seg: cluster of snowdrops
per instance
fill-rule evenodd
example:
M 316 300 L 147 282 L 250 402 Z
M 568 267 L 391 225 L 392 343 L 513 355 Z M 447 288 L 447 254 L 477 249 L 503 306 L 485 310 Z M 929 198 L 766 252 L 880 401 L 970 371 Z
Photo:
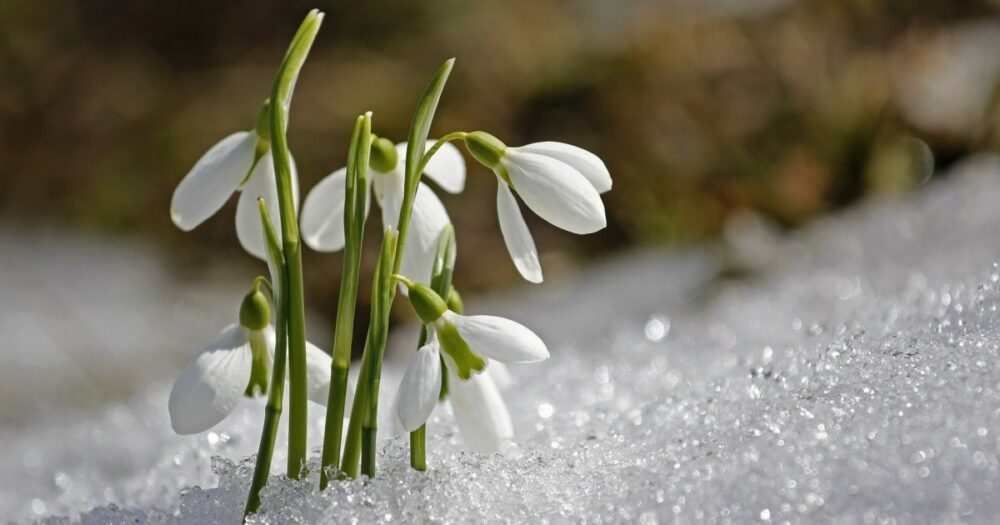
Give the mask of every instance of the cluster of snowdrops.
M 375 476 L 381 364 L 388 336 L 389 312 L 397 293 L 404 295 L 423 324 L 420 341 L 399 386 L 393 409 L 397 432 L 409 432 L 412 468 L 426 470 L 425 424 L 438 402 L 449 402 L 464 443 L 479 451 L 496 451 L 513 436 L 511 418 L 499 391 L 509 379 L 502 363 L 534 363 L 548 358 L 547 346 L 532 330 L 516 322 L 495 316 L 466 314 L 451 279 L 456 259 L 455 235 L 445 208 L 423 175 L 447 193 L 460 193 L 465 185 L 466 164 L 456 142 L 496 176 L 498 225 L 516 268 L 528 282 L 542 282 L 542 272 L 535 244 L 523 218 L 515 194 L 539 217 L 566 231 L 584 235 L 605 228 L 606 218 L 600 194 L 612 188 L 610 174 L 598 156 L 572 145 L 548 141 L 512 148 L 483 131 L 447 133 L 431 143 L 427 140 L 435 110 L 454 61 L 449 59 L 434 75 L 418 103 L 407 142 L 396 144 L 373 133 L 371 112 L 357 117 L 345 167 L 331 173 L 310 191 L 300 209 L 296 168 L 285 137 L 294 85 L 324 16 L 315 10 L 307 16 L 290 45 L 253 129 L 232 134 L 211 148 L 181 181 L 172 197 L 171 216 L 177 227 L 189 231 L 214 215 L 234 193 L 240 192 L 236 213 L 236 235 L 247 252 L 267 262 L 270 276 L 255 278 L 240 305 L 238 319 L 183 368 L 171 392 L 168 406 L 173 429 L 182 434 L 203 432 L 223 420 L 244 396 L 267 395 L 264 423 L 246 513 L 258 510 L 260 489 L 267 483 L 279 420 L 288 403 L 288 477 L 301 477 L 305 464 L 308 401 L 327 405 L 322 455 L 321 489 L 339 477 Z M 305 340 L 301 242 L 318 251 L 345 251 L 333 346 L 328 353 Z M 371 317 L 349 418 L 346 405 L 362 245 L 372 195 L 381 212 L 382 238 L 371 291 Z

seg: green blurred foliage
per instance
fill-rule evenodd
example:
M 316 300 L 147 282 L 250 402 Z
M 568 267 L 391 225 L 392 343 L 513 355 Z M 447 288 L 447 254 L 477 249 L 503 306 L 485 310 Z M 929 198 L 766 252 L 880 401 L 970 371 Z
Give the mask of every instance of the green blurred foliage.
M 188 235 L 172 226 L 167 209 L 174 186 L 202 153 L 225 134 L 251 127 L 287 42 L 305 11 L 314 6 L 327 11 L 326 23 L 300 81 L 292 109 L 290 139 L 300 169 L 303 192 L 344 162 L 353 116 L 372 109 L 378 134 L 400 141 L 405 136 L 414 103 L 431 73 L 446 57 L 458 57 L 433 132 L 485 129 L 513 146 L 541 139 L 576 143 L 599 154 L 611 169 L 616 185 L 606 198 L 610 228 L 583 239 L 559 232 L 526 212 L 549 275 L 586 258 L 635 244 L 694 241 L 716 235 L 733 213 L 752 209 L 790 227 L 872 192 L 897 192 L 925 181 L 933 161 L 940 167 L 970 151 L 995 147 L 998 137 L 990 125 L 941 131 L 912 122 L 896 102 L 897 92 L 940 33 L 997 16 L 995 2 L 977 1 L 844 0 L 840 1 L 718 0 L 691 1 L 545 0 L 402 2 L 383 0 L 363 2 L 204 2 L 5 0 L 0 7 L 0 216 L 11 225 L 40 219 L 76 228 L 144 235 L 162 244 L 182 269 L 199 267 L 206 257 L 242 257 L 232 228 L 235 203 Z M 463 196 L 442 196 L 457 227 L 461 259 L 456 280 L 465 290 L 518 280 L 506 254 L 493 211 L 495 180 L 483 168 L 470 165 L 469 185 Z M 306 261 L 315 301 L 333 307 L 340 256 L 309 254 Z

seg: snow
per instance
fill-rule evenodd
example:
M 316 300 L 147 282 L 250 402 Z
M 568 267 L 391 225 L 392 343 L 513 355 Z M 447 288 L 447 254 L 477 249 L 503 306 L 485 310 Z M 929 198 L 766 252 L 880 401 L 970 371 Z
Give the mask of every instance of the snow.
M 464 452 L 446 406 L 439 407 L 428 426 L 429 473 L 409 471 L 405 439 L 383 439 L 377 479 L 342 482 L 318 493 L 314 463 L 310 479 L 294 482 L 275 476 L 264 494 L 264 511 L 250 523 L 390 522 L 759 523 L 992 523 L 1000 512 L 1000 373 L 995 365 L 1000 348 L 1000 237 L 1000 158 L 979 155 L 906 199 L 873 201 L 787 236 L 759 234 L 756 247 L 732 242 L 722 250 L 649 251 L 616 258 L 558 282 L 504 296 L 469 300 L 470 311 L 506 315 L 537 328 L 548 341 L 553 358 L 543 364 L 511 367 L 515 383 L 505 391 L 518 437 L 502 457 Z M 65 410 L 17 429 L 3 427 L 4 456 L 0 463 L 0 515 L 24 522 L 42 518 L 44 523 L 238 523 L 247 489 L 262 414 L 261 403 L 248 401 L 213 432 L 184 438 L 170 434 L 164 402 L 172 377 L 159 375 L 129 398 L 95 410 Z M 747 249 L 756 256 L 738 280 L 721 262 Z M 389 364 L 385 386 L 395 387 L 400 360 Z M 323 415 L 313 404 L 315 438 Z M 131 364 L 141 376 L 141 360 Z

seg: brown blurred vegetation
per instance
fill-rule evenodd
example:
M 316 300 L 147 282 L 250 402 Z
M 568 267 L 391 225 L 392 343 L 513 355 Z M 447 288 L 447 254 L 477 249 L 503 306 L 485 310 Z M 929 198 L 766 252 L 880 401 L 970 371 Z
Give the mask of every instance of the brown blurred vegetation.
M 833 1 L 727 0 L 680 1 L 546 0 L 395 2 L 385 0 L 361 2 L 206 2 L 7 0 L 0 4 L 0 217 L 10 226 L 37 220 L 79 229 L 134 234 L 156 239 L 182 270 L 200 267 L 207 257 L 243 258 L 232 227 L 235 204 L 188 235 L 172 226 L 167 209 L 174 186 L 202 153 L 224 134 L 251 126 L 289 38 L 309 7 L 327 11 L 324 27 L 298 87 L 292 110 L 290 139 L 306 190 L 343 163 L 354 115 L 372 109 L 378 134 L 399 140 L 405 136 L 414 103 L 433 70 L 448 56 L 458 59 L 433 129 L 436 136 L 452 130 L 488 130 L 512 145 L 539 140 L 559 140 L 584 146 L 604 158 L 616 181 L 607 198 L 609 229 L 583 239 L 559 232 L 526 212 L 549 275 L 586 258 L 635 244 L 688 242 L 716 235 L 733 213 L 754 209 L 789 228 L 872 192 L 897 192 L 921 183 L 929 174 L 923 140 L 940 168 L 969 152 L 997 147 L 995 77 L 977 76 L 988 85 L 973 93 L 921 90 L 941 61 L 945 72 L 953 60 L 950 35 L 974 29 L 984 43 L 966 53 L 998 55 L 997 5 L 988 1 L 852 0 Z M 456 280 L 465 290 L 518 280 L 504 250 L 493 210 L 495 182 L 482 168 L 472 165 L 466 194 L 443 197 L 458 228 L 461 262 Z M 333 308 L 340 256 L 307 254 L 312 302 Z M 971 101 L 950 116 L 947 100 Z M 999 67 L 987 58 L 975 71 Z

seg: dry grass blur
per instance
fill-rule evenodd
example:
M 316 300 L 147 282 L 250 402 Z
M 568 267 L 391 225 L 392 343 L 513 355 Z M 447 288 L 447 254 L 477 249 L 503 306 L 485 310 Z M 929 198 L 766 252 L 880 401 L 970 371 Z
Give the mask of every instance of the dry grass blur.
M 448 56 L 459 58 L 433 130 L 486 129 L 513 145 L 543 139 L 573 142 L 599 153 L 611 168 L 616 187 L 607 197 L 609 229 L 584 239 L 564 234 L 526 213 L 549 271 L 629 245 L 692 241 L 717 235 L 732 215 L 752 209 L 789 228 L 870 193 L 897 193 L 918 184 L 929 174 L 926 142 L 940 168 L 968 152 L 998 147 L 996 79 L 1000 69 L 998 3 L 984 0 L 700 1 L 545 0 L 402 2 L 384 0 L 365 2 L 149 2 L 6 0 L 0 8 L 0 216 L 9 226 L 39 219 L 71 228 L 139 235 L 156 239 L 176 260 L 178 269 L 197 268 L 206 257 L 243 257 L 232 228 L 232 213 L 222 213 L 187 235 L 172 226 L 167 210 L 173 187 L 205 149 L 228 132 L 250 127 L 289 37 L 308 8 L 317 6 L 329 13 L 293 104 L 290 138 L 306 190 L 344 161 L 354 115 L 373 109 L 378 134 L 399 140 L 404 138 L 414 102 L 432 71 Z M 457 226 L 462 261 L 457 278 L 462 288 L 473 289 L 518 280 L 505 252 L 493 212 L 495 182 L 483 169 L 472 166 L 466 194 L 444 199 Z M 308 254 L 307 273 L 317 291 L 309 300 L 332 309 L 340 256 Z

